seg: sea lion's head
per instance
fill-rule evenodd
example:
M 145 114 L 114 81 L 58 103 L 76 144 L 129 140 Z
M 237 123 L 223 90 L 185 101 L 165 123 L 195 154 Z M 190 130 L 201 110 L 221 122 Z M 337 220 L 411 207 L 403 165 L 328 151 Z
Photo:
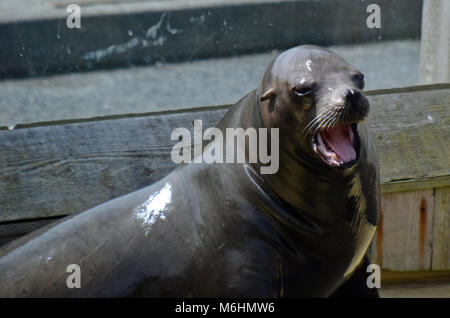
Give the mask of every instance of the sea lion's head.
M 362 93 L 364 86 L 364 77 L 362 73 L 336 54 L 321 47 L 307 45 L 293 48 L 286 51 L 277 56 L 268 67 L 258 88 L 257 95 L 260 110 L 264 126 L 268 128 L 279 128 L 281 140 L 288 139 L 290 144 L 306 155 L 328 166 L 337 167 L 349 167 L 355 164 L 359 157 L 361 145 L 357 125 L 367 116 L 369 109 L 369 102 Z

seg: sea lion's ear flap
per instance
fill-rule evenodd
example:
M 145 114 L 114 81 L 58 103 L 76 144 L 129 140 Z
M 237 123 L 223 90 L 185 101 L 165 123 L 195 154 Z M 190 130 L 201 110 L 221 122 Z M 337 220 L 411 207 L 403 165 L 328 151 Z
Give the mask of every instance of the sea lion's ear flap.
M 276 90 L 274 88 L 270 88 L 261 96 L 260 101 L 264 101 L 273 97 L 276 95 Z

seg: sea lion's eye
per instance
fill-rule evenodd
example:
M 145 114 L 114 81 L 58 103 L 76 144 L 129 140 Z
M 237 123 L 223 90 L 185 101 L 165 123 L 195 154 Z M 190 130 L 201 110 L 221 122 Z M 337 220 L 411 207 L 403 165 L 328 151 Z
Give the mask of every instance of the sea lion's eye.
M 364 75 L 361 73 L 359 73 L 352 76 L 352 78 L 353 82 L 361 89 L 363 89 L 365 85 L 364 79 Z
M 311 95 L 314 91 L 316 87 L 315 83 L 310 85 L 306 85 L 308 86 L 302 85 L 294 86 L 292 89 L 293 95 L 296 97 L 302 97 Z

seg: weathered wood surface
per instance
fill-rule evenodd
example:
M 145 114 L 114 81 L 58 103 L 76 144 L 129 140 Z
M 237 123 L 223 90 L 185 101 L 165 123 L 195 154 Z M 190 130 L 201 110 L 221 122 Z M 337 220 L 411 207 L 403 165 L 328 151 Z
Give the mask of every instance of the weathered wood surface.
M 222 106 L 172 112 L 145 114 L 21 125 L 12 130 L 3 127 L 0 131 L 0 244 L 15 236 L 24 234 L 53 221 L 57 217 L 79 212 L 116 197 L 148 185 L 164 176 L 175 167 L 170 158 L 171 147 L 176 141 L 169 140 L 172 130 L 177 127 L 186 127 L 192 131 L 192 120 L 203 119 L 203 128 L 215 126 L 229 106 Z M 369 121 L 378 148 L 381 170 L 383 219 L 372 250 L 373 260 L 388 270 L 450 270 L 450 203 L 450 148 L 447 144 L 450 128 L 450 84 L 437 85 L 367 92 L 372 107 Z
M 433 189 L 395 193 L 387 193 L 382 195 L 381 206 L 381 212 L 379 226 L 372 247 L 373 256 L 372 261 L 379 265 L 385 270 L 400 270 L 404 271 L 431 270 L 433 243 L 433 219 L 435 211 Z
M 445 188 L 440 188 L 435 190 L 435 213 L 434 218 L 433 241 L 432 270 L 450 270 L 450 186 Z
M 382 189 L 384 193 L 389 192 L 416 190 L 418 185 L 423 189 L 448 185 L 448 178 L 450 174 L 450 147 L 448 147 L 448 137 L 450 133 L 450 84 L 416 87 L 420 90 L 409 89 L 376 91 L 369 97 L 371 105 L 371 114 L 369 118 L 369 123 L 374 134 L 380 162 Z M 432 87 L 441 87 L 442 89 L 428 89 Z
M 0 246 L 19 237 L 51 223 L 55 221 L 61 217 L 54 217 L 56 218 L 33 219 L 25 221 L 11 222 L 2 223 L 0 226 Z
M 381 213 L 380 222 L 372 246 L 372 262 L 380 265 L 382 269 L 394 271 L 450 271 L 450 187 L 444 187 L 416 191 L 389 193 L 382 194 L 381 203 Z M 450 276 L 450 272 L 446 273 Z

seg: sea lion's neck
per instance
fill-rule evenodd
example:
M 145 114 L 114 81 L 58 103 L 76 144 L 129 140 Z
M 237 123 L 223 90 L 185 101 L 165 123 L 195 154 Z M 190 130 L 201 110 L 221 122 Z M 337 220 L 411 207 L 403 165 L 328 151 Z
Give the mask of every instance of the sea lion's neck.
M 312 160 L 307 156 L 303 156 L 292 149 L 292 145 L 280 142 L 279 157 L 279 168 L 277 172 L 273 174 L 261 174 L 261 177 L 274 193 L 287 203 L 295 208 L 305 210 L 309 210 L 314 208 L 310 202 L 315 202 L 314 197 L 320 193 L 324 194 L 328 192 L 332 194 L 338 180 L 342 180 L 341 187 L 336 187 L 341 189 L 345 188 L 345 182 L 343 174 L 332 170 L 326 167 L 323 167 Z

